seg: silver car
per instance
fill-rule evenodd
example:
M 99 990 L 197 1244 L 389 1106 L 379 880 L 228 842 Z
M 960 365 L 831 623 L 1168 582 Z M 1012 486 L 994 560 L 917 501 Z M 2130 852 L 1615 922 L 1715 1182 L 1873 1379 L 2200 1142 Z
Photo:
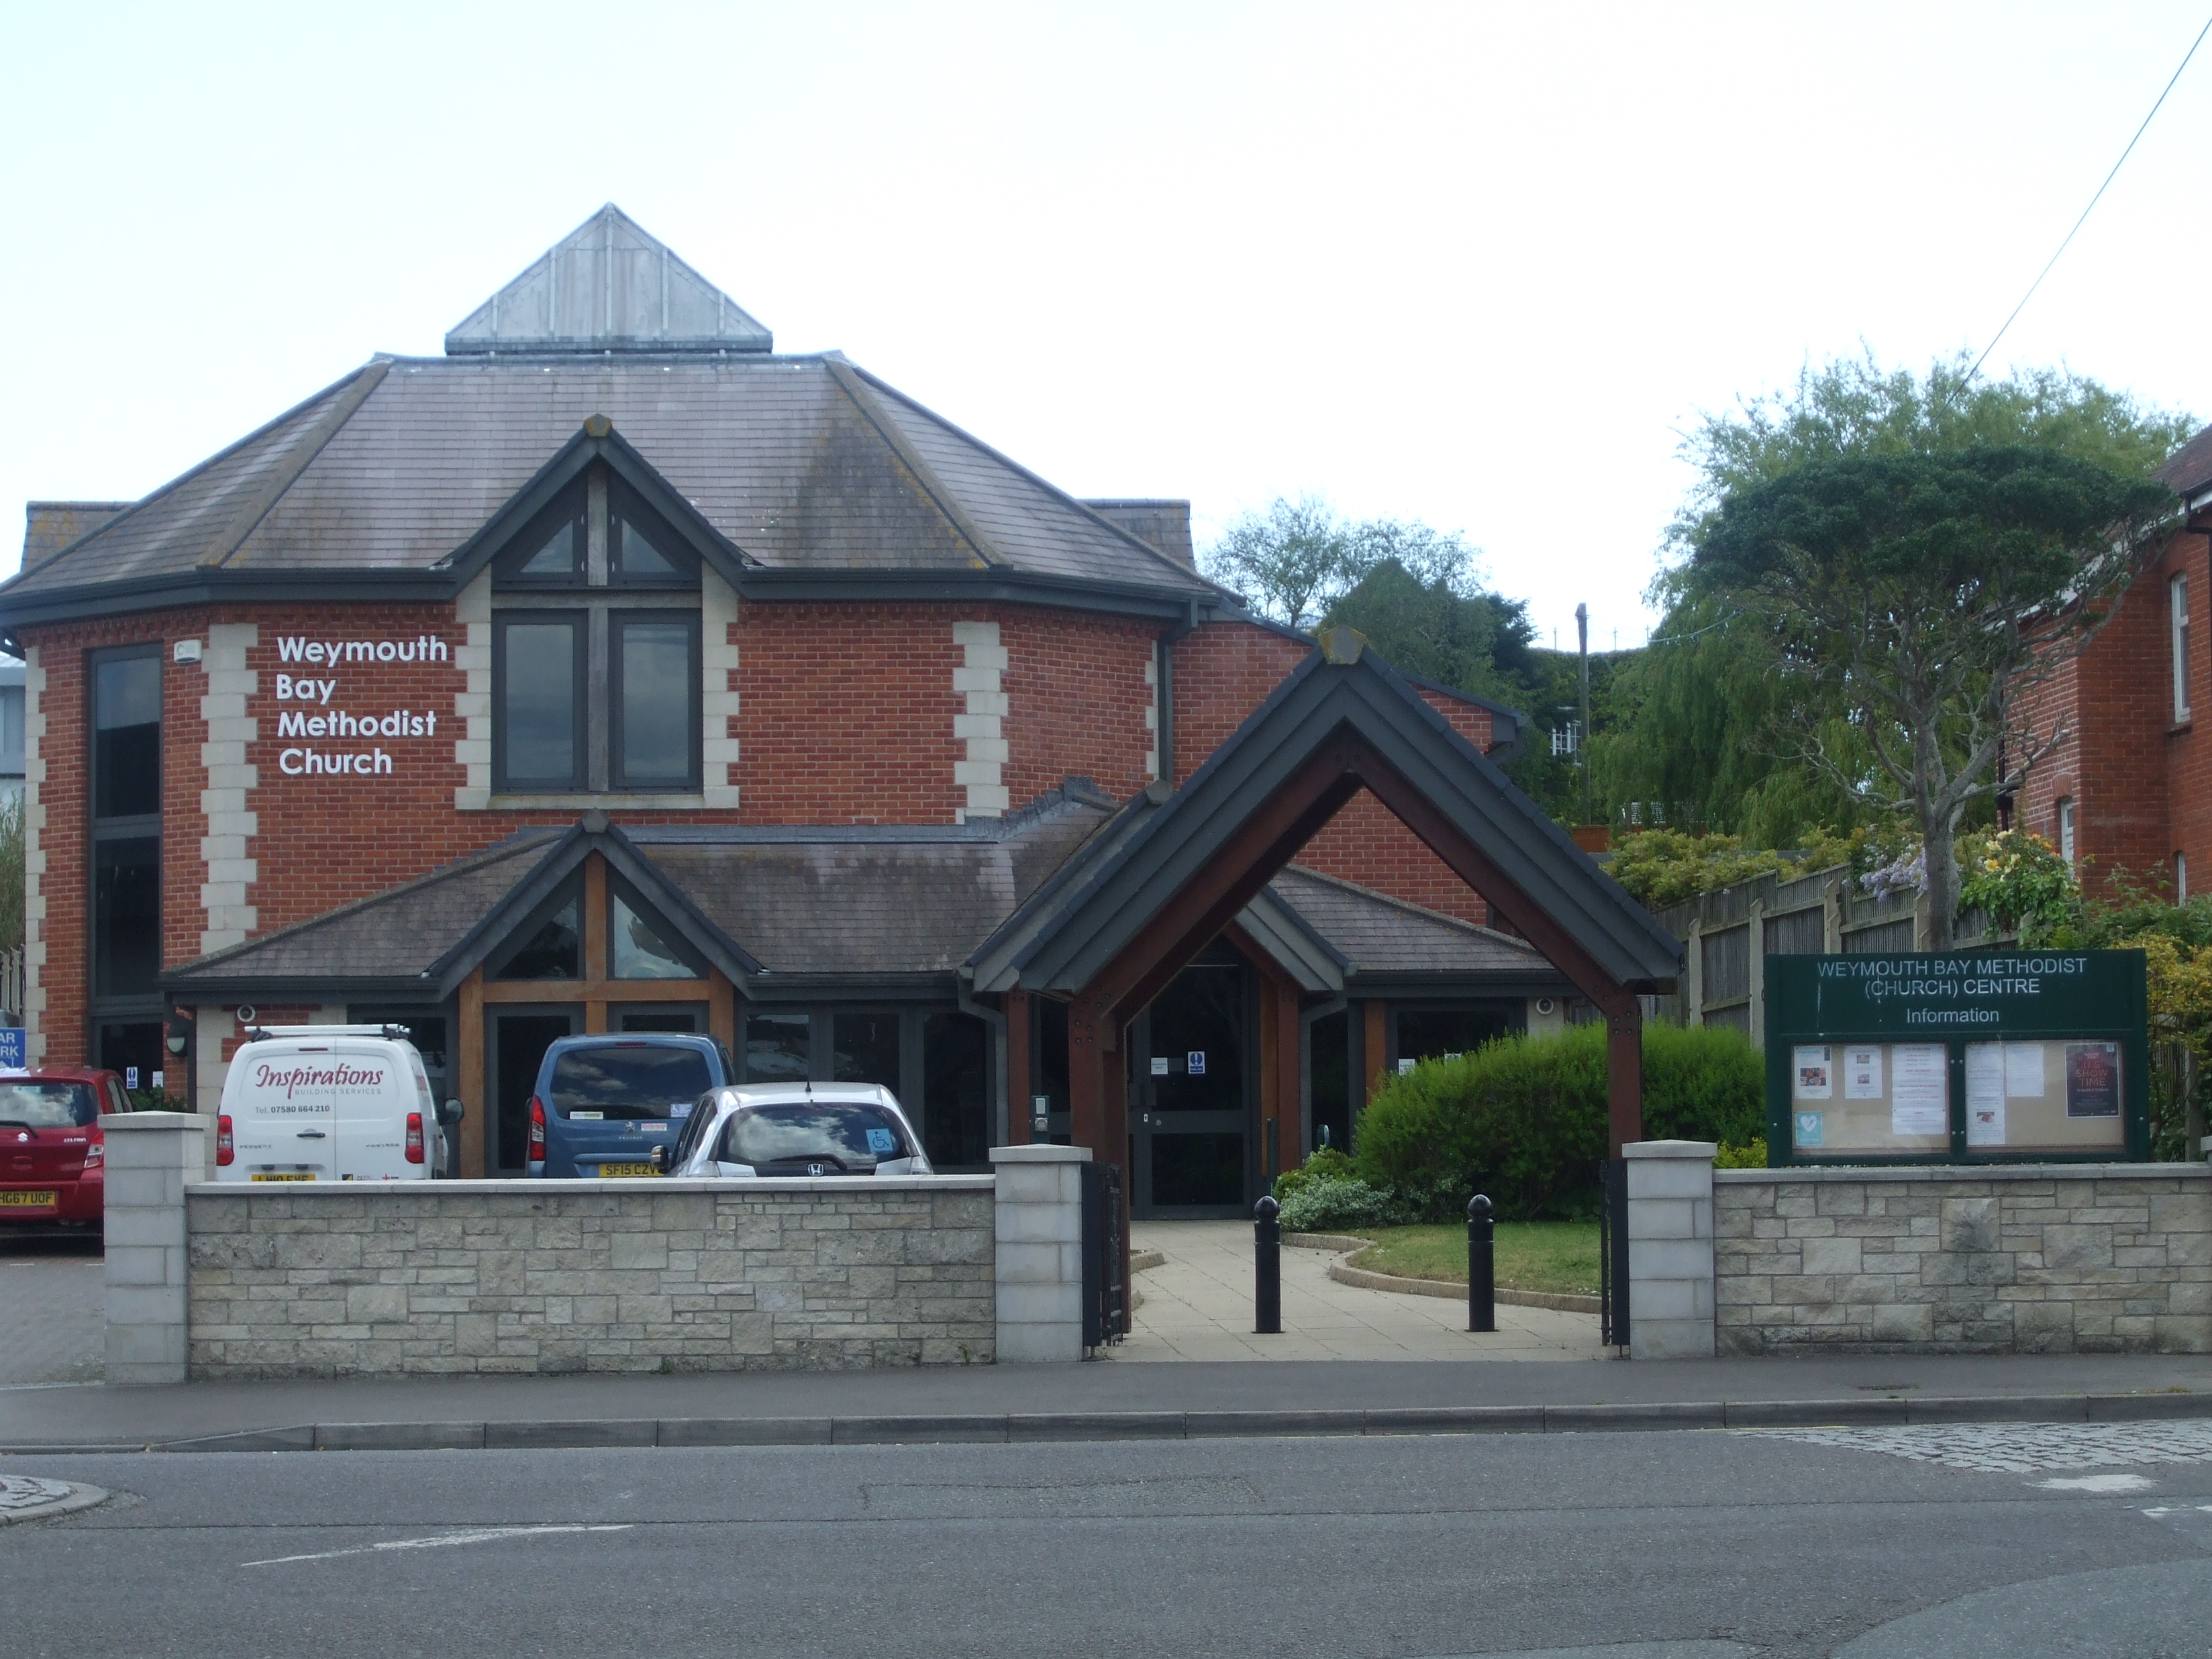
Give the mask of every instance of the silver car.
M 848 1176 L 890 1176 L 933 1173 L 917 1135 L 894 1095 L 874 1085 L 805 1083 L 725 1087 L 704 1094 L 686 1116 L 673 1146 L 654 1146 L 653 1162 L 665 1175 L 690 1177 L 798 1178 Z

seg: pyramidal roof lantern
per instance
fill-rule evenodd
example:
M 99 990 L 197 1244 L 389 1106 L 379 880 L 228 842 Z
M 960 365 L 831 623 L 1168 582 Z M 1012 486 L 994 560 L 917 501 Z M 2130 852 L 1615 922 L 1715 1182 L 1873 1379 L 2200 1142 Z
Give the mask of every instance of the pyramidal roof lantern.
M 447 355 L 655 353 L 765 353 L 773 349 L 773 333 L 610 202 L 487 301 L 445 337 Z

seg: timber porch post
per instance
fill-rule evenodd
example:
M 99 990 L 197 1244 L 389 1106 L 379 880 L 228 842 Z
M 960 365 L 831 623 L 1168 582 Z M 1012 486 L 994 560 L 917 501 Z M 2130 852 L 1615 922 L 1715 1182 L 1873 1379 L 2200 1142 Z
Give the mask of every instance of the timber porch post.
M 1619 1158 L 1625 1146 L 1643 1139 L 1641 1068 L 1641 1006 L 1634 994 L 1622 993 L 1613 1006 L 1607 1009 L 1607 1038 L 1608 1157 Z

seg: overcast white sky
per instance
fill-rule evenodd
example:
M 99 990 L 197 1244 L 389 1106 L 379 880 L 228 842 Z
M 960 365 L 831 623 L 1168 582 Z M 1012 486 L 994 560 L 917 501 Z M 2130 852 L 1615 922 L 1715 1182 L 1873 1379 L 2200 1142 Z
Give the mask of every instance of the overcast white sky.
M 1678 440 L 1698 413 L 1787 381 L 1804 362 L 1859 348 L 1908 364 L 1988 339 L 2093 191 L 2204 21 L 2209 0 L 2104 5 L 1566 6 L 1267 5 L 626 5 L 9 6 L 0 15 L 6 200 L 0 291 L 15 342 L 0 410 L 0 509 L 34 498 L 138 496 L 378 351 L 437 353 L 445 331 L 605 200 L 613 199 L 800 351 L 836 347 L 1075 494 L 1189 495 L 1201 536 L 1279 494 L 1322 493 L 1350 514 L 1417 517 L 1482 544 L 1492 580 L 1569 644 L 1576 602 L 1590 604 L 1595 647 L 1639 641 L 1661 534 L 1687 482 Z M 2212 46 L 2207 45 L 2092 220 L 1993 362 L 2069 365 L 2166 405 L 2212 412 L 2212 333 L 2204 327 L 2212 220 L 2203 210 Z

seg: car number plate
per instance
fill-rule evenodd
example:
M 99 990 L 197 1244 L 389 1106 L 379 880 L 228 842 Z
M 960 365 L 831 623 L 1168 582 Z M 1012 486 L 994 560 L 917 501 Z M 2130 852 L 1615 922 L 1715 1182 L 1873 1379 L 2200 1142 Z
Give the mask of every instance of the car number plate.
M 659 1176 L 659 1172 L 653 1164 L 645 1162 L 625 1162 L 613 1163 L 603 1162 L 599 1166 L 599 1176 L 607 1178 L 645 1177 Z
M 0 1190 L 0 1207 L 54 1207 L 57 1203 L 57 1193 L 52 1190 Z
M 250 1178 L 254 1182 L 312 1182 L 317 1178 L 311 1173 L 304 1172 L 289 1173 L 264 1172 L 252 1174 Z

